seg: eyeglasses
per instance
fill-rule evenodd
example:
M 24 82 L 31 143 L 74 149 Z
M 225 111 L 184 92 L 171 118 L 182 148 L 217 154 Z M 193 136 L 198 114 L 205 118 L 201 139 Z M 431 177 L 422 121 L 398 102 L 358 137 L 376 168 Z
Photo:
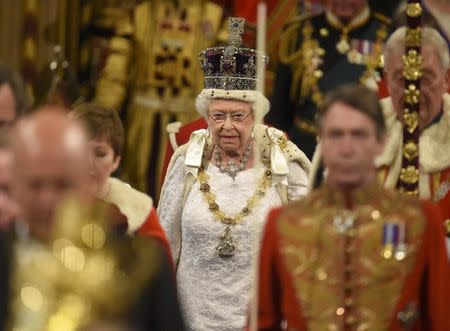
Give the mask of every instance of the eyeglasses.
M 243 113 L 239 112 L 235 113 L 228 113 L 216 112 L 218 113 L 213 113 L 208 116 L 215 122 L 213 123 L 219 124 L 224 123 L 228 117 L 229 117 L 232 123 L 240 123 L 244 121 L 250 114 L 250 112 L 248 113 Z

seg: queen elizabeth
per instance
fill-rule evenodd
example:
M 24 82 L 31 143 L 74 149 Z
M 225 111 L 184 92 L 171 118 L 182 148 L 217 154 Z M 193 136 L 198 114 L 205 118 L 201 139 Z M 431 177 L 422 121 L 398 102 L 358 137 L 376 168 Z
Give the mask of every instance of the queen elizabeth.
M 208 130 L 194 130 L 188 143 L 178 148 L 172 157 L 162 189 L 158 210 L 161 223 L 168 236 L 176 266 L 178 289 L 188 329 L 199 331 L 221 330 L 234 331 L 244 328 L 251 289 L 252 261 L 259 245 L 260 237 L 266 216 L 270 209 L 300 198 L 307 193 L 307 175 L 311 162 L 281 131 L 262 125 L 263 118 L 269 110 L 270 105 L 266 97 L 256 89 L 255 71 L 257 58 L 263 58 L 267 63 L 267 57 L 259 57 L 255 50 L 241 47 L 241 35 L 243 31 L 243 19 L 231 18 L 230 23 L 230 38 L 227 46 L 205 49 L 199 56 L 205 76 L 205 87 L 196 99 L 196 109 L 208 122 Z

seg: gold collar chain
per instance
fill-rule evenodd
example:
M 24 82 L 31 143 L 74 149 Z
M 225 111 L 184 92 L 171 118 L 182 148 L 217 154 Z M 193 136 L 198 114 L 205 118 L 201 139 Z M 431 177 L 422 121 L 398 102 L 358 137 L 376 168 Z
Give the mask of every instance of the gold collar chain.
M 235 225 L 241 223 L 244 217 L 249 215 L 258 202 L 264 197 L 267 190 L 271 185 L 272 171 L 269 167 L 264 172 L 264 174 L 260 180 L 257 188 L 254 194 L 248 199 L 246 204 L 239 213 L 232 217 L 227 216 L 219 206 L 216 201 L 216 195 L 211 192 L 210 186 L 208 183 L 209 179 L 209 175 L 205 172 L 203 167 L 200 167 L 198 173 L 198 180 L 200 184 L 200 190 L 206 203 L 207 203 L 209 209 L 213 214 L 217 220 L 226 225 Z
M 231 231 L 230 227 L 241 223 L 245 217 L 249 215 L 260 200 L 265 196 L 267 189 L 271 186 L 272 180 L 272 171 L 270 168 L 266 168 L 263 175 L 260 180 L 257 188 L 253 195 L 248 199 L 245 206 L 235 215 L 231 217 L 225 214 L 225 212 L 221 209 L 216 201 L 216 195 L 212 193 L 209 183 L 208 185 L 209 175 L 205 172 L 203 167 L 200 167 L 198 173 L 198 180 L 200 184 L 200 190 L 203 196 L 204 200 L 208 205 L 208 207 L 216 219 L 226 226 L 224 233 L 220 238 L 219 244 L 215 249 L 219 256 L 223 258 L 228 258 L 234 256 L 236 246 L 230 233 Z

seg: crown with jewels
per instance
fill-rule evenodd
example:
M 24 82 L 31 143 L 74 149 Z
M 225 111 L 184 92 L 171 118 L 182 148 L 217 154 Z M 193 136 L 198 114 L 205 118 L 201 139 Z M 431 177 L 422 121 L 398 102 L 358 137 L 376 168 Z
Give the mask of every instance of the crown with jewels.
M 209 89 L 238 90 L 256 90 L 256 63 L 258 58 L 264 59 L 264 65 L 268 64 L 268 57 L 264 54 L 258 57 L 258 53 L 255 49 L 241 47 L 245 21 L 243 18 L 235 18 L 229 18 L 229 37 L 227 46 L 209 48 L 201 52 L 199 56 L 200 62 L 205 75 L 204 88 Z

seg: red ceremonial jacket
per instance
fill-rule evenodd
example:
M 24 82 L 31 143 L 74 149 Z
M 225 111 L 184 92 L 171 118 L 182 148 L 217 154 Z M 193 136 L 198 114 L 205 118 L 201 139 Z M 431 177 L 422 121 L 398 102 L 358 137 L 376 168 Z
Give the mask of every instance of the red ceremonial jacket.
M 263 331 L 287 330 L 292 331 L 314 331 L 318 330 L 431 331 L 450 330 L 450 316 L 448 307 L 450 273 L 446 252 L 440 211 L 435 205 L 377 187 L 355 193 L 350 207 L 339 193 L 323 186 L 304 199 L 271 212 L 265 230 L 260 257 L 258 309 L 258 330 Z M 406 328 L 409 322 L 412 328 Z

